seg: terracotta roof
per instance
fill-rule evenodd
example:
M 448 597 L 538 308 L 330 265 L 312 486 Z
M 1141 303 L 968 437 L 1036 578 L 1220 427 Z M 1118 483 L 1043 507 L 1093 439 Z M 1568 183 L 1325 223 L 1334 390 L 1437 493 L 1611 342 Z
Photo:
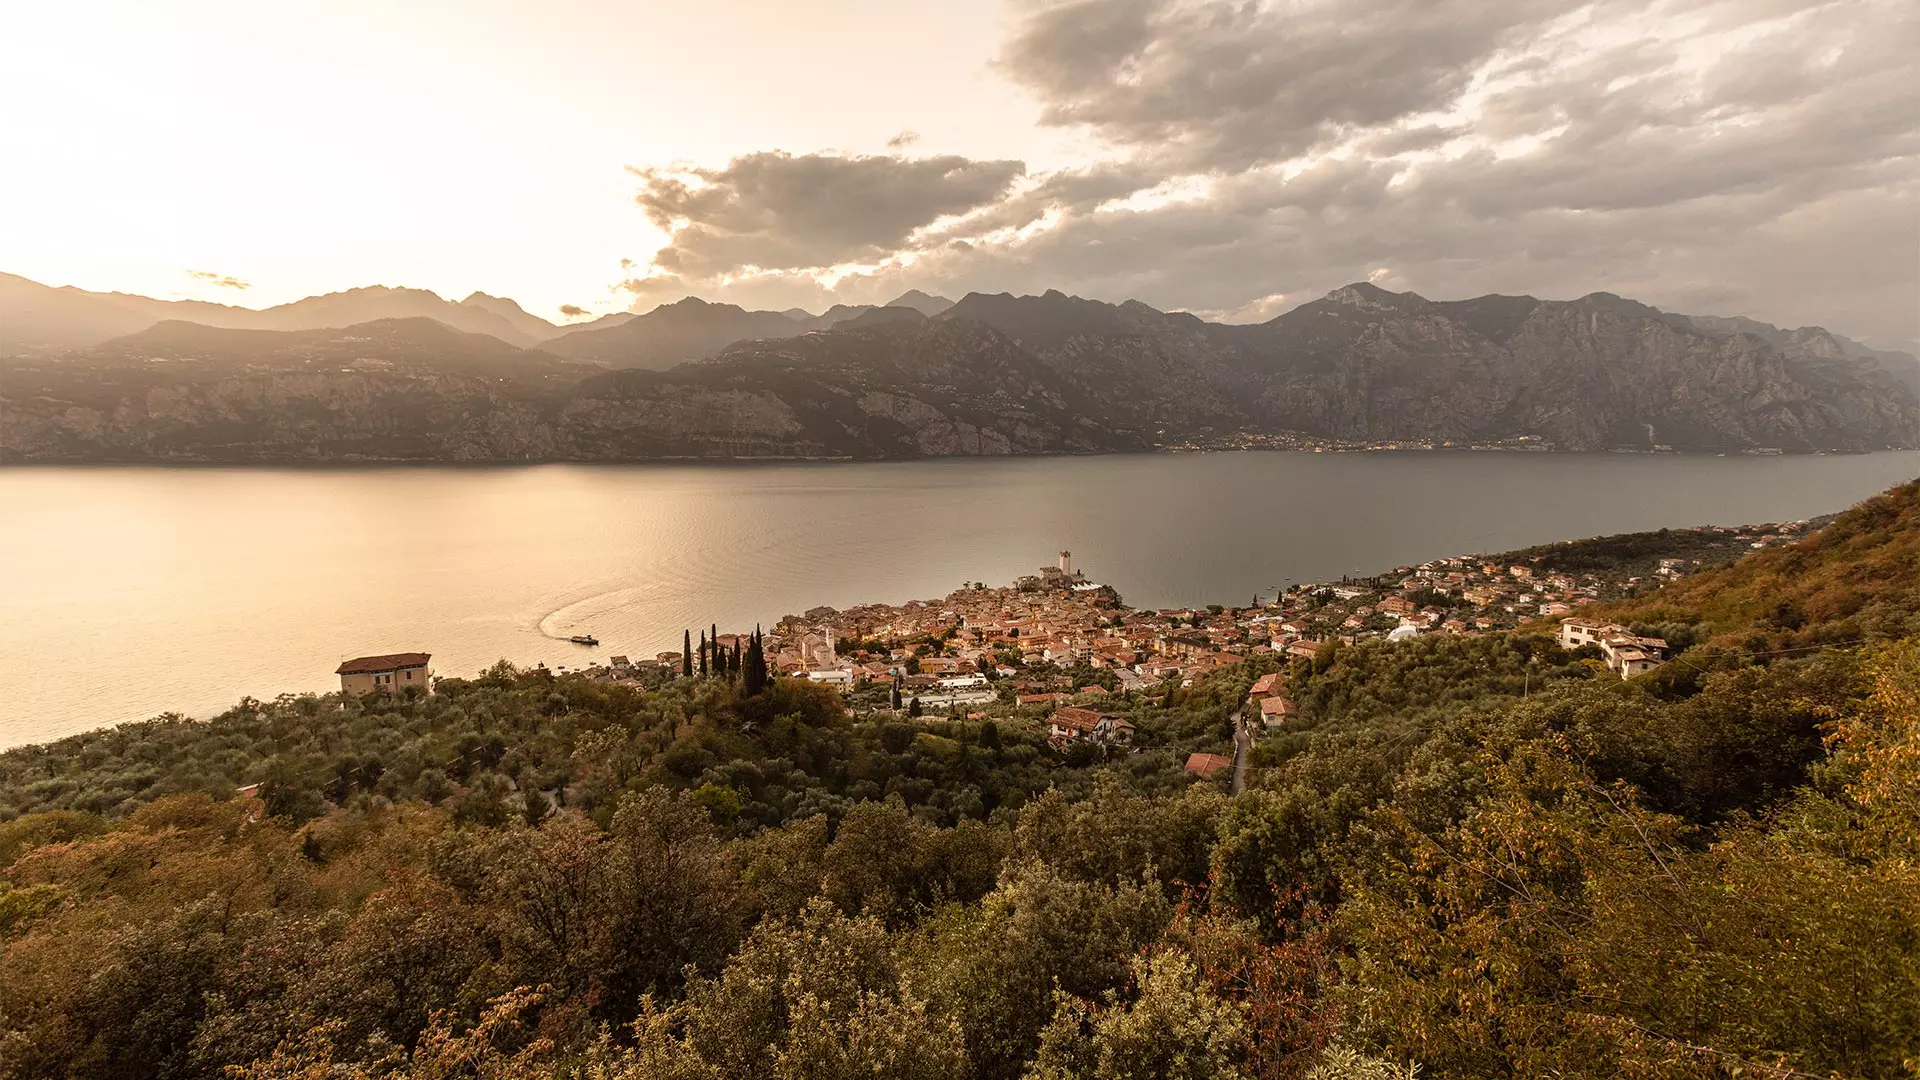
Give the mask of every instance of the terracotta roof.
M 1185 764 L 1185 770 L 1205 778 L 1225 769 L 1231 768 L 1233 762 L 1231 758 L 1221 755 L 1202 753 L 1192 753 Z
M 1106 714 L 1089 709 L 1077 707 L 1067 707 L 1055 711 L 1049 719 L 1050 723 L 1073 730 L 1093 730 Z
M 400 653 L 361 657 L 345 661 L 335 670 L 339 675 L 381 673 L 405 668 L 426 666 L 430 658 L 429 653 Z

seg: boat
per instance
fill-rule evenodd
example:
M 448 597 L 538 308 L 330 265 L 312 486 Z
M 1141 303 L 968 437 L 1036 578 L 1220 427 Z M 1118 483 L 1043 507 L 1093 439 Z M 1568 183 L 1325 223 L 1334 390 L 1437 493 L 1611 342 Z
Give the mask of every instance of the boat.
M 591 635 L 574 635 L 566 639 L 575 644 L 590 646 L 597 646 L 599 643 L 598 638 Z

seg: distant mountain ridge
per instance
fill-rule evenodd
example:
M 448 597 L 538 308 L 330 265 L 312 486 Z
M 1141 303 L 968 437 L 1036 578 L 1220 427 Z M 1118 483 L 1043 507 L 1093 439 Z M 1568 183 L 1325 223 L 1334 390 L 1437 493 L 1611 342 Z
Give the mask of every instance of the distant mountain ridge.
M 1564 302 L 1509 295 L 1440 302 L 1357 282 L 1259 325 L 1221 325 L 1133 301 L 1115 305 L 1050 291 L 1037 296 L 971 293 L 950 304 L 912 293 L 885 307 L 837 307 L 825 313 L 755 311 L 689 298 L 547 338 L 535 349 L 434 337 L 438 315 L 366 322 L 332 334 L 240 328 L 204 335 L 172 322 L 56 359 L 11 363 L 0 398 L 0 458 L 7 460 L 618 460 L 664 457 L 884 457 L 1133 450 L 1254 433 L 1294 433 L 1361 444 L 1483 445 L 1527 440 L 1549 449 L 1862 450 L 1920 444 L 1920 395 L 1888 370 L 1902 354 L 1879 354 L 1820 330 L 1675 315 L 1604 292 Z M 364 299 L 399 308 L 432 304 L 404 289 L 303 300 L 300 318 L 327 317 Z M 516 305 L 478 293 L 457 306 L 426 293 L 441 306 L 514 330 Z M 385 393 L 414 403 L 403 433 L 372 399 Z M 110 401 L 83 383 L 110 368 L 127 395 Z
M 52 288 L 17 276 L 0 274 L 0 356 L 31 350 L 83 349 L 170 320 L 183 320 L 217 328 L 297 331 L 341 327 L 388 318 L 428 317 L 461 331 L 486 334 L 523 348 L 558 333 L 561 329 L 525 313 L 512 301 L 476 294 L 460 305 L 425 290 L 374 285 L 316 296 L 260 310 L 194 301 L 166 301 L 127 294 L 91 292 L 70 287 Z M 508 309 L 518 316 L 502 315 Z

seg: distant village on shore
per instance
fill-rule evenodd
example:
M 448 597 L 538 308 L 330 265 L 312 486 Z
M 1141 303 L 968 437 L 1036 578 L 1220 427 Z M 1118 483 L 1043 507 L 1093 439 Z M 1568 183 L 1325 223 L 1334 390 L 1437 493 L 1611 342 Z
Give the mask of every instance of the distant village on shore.
M 783 617 L 761 637 L 768 671 L 840 689 L 855 713 L 896 712 L 939 718 L 1027 715 L 1043 719 L 1056 746 L 1089 741 L 1116 747 L 1130 742 L 1129 724 L 1098 706 L 1110 696 L 1186 686 L 1216 670 L 1263 658 L 1312 660 L 1329 642 L 1402 641 L 1426 634 L 1475 635 L 1557 620 L 1559 642 L 1568 649 L 1596 645 L 1609 669 L 1625 679 L 1649 670 L 1666 659 L 1667 642 L 1622 627 L 1579 618 L 1578 609 L 1808 534 L 1814 522 L 1707 527 L 1663 532 L 1659 550 L 1689 551 L 1692 556 L 1588 558 L 1593 568 L 1579 572 L 1554 568 L 1573 560 L 1553 557 L 1562 547 L 1606 545 L 1617 538 L 1575 541 L 1496 556 L 1457 555 L 1371 577 L 1292 586 L 1242 607 L 1131 608 L 1112 586 L 1093 581 L 1065 550 L 1051 563 L 1002 587 L 972 581 L 941 599 L 811 610 Z M 563 675 L 613 683 L 653 684 L 705 669 L 708 657 L 736 656 L 752 642 L 749 633 L 702 633 L 699 653 L 670 651 L 637 660 L 621 654 Z M 344 692 L 363 693 L 432 685 L 429 653 L 407 653 L 351 659 L 338 668 Z M 1247 717 L 1268 728 L 1283 727 L 1293 711 L 1278 675 L 1256 682 Z

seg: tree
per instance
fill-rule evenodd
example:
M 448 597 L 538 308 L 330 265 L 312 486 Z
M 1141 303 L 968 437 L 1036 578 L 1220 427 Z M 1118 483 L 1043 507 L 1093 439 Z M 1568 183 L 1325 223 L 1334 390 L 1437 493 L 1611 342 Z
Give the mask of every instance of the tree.
M 767 687 L 768 675 L 761 632 L 757 626 L 749 641 L 745 658 L 742 662 L 743 666 L 742 680 L 744 693 L 748 696 L 757 696 Z
M 682 677 L 691 677 L 693 673 L 693 648 L 690 630 L 683 630 L 682 671 Z
M 913 717 L 919 717 L 923 715 L 923 710 L 918 696 L 917 695 L 910 700 L 907 709 L 907 715 Z
M 325 803 L 320 794 L 302 782 L 299 771 L 293 762 L 284 757 L 274 757 L 269 763 L 258 793 L 269 816 L 287 818 L 295 827 L 325 812 Z
M 699 641 L 698 656 L 698 675 L 704 679 L 709 674 L 708 661 L 709 643 L 704 631 Z
M 1126 1003 L 1110 992 L 1104 1007 L 1062 994 L 1052 1022 L 1047 1026 L 1027 1080 L 1236 1080 L 1243 1075 L 1236 1065 L 1244 1054 L 1244 1024 L 1237 1010 L 1201 983 L 1192 961 L 1180 952 L 1167 951 L 1131 962 L 1139 993 L 1136 1000 Z
M 552 806 L 544 793 L 537 789 L 530 788 L 522 792 L 523 803 L 522 820 L 528 827 L 537 827 L 551 815 Z

